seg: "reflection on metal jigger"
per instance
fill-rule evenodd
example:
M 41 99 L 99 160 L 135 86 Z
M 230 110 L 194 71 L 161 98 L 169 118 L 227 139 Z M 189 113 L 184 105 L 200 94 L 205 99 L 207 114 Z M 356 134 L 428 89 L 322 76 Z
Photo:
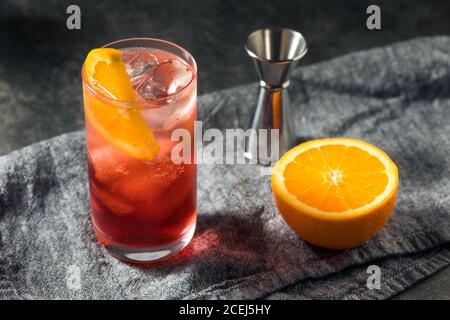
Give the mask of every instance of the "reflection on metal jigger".
M 251 134 L 245 142 L 245 156 L 249 159 L 265 165 L 272 163 L 276 160 L 295 144 L 295 135 L 293 123 L 293 116 L 290 108 L 288 92 L 289 79 L 298 62 L 307 52 L 307 44 L 301 33 L 289 29 L 275 28 L 273 29 L 259 29 L 250 34 L 247 40 L 245 48 L 254 63 L 259 80 L 258 99 L 256 110 L 251 123 Z M 266 129 L 266 139 L 261 139 L 261 129 Z

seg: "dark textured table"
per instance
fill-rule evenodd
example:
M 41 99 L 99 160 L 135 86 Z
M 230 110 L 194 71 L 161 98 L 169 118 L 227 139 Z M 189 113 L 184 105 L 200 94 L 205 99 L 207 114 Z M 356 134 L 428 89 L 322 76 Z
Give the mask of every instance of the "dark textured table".
M 310 49 L 303 63 L 308 64 L 329 59 L 351 51 L 364 49 L 424 35 L 450 34 L 450 5 L 447 1 L 366 1 L 358 0 L 346 1 L 345 5 L 334 1 L 197 1 L 136 1 L 130 2 L 108 1 L 26 1 L 2 0 L 0 7 L 0 154 L 4 154 L 34 142 L 81 128 L 83 124 L 80 73 L 81 64 L 89 49 L 116 39 L 137 36 L 158 37 L 176 42 L 187 48 L 196 57 L 199 67 L 199 91 L 203 93 L 255 80 L 253 68 L 243 49 L 243 43 L 248 33 L 257 28 L 265 26 L 284 26 L 300 30 L 306 36 Z M 450 267 L 398 295 L 398 299 L 423 298 L 441 298 L 450 299 Z M 377 3 L 382 9 L 382 30 L 370 31 L 365 26 L 367 5 Z M 70 31 L 66 27 L 66 7 L 71 4 L 77 4 L 81 7 L 82 21 L 81 30 Z

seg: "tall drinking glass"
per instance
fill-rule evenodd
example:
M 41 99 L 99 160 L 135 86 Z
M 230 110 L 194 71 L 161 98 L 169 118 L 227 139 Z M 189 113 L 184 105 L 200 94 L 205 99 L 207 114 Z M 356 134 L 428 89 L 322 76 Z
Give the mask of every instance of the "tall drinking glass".
M 177 45 L 163 40 L 136 38 L 117 41 L 104 46 L 120 50 L 136 96 L 135 101 L 119 101 L 107 96 L 89 82 L 84 67 L 82 68 L 84 105 L 86 124 L 86 140 L 88 164 L 91 213 L 93 228 L 98 239 L 112 254 L 120 259 L 133 262 L 147 262 L 160 260 L 176 253 L 188 244 L 194 233 L 196 221 L 196 175 L 194 129 L 197 107 L 197 69 L 195 61 L 189 52 Z M 150 159 L 144 159 L 135 155 L 132 151 L 133 141 L 126 141 L 126 148 L 122 140 L 117 139 L 118 133 L 113 120 L 108 123 L 102 122 L 102 114 L 108 111 L 110 107 L 116 110 L 136 110 L 151 132 L 158 146 L 157 155 Z M 172 133 L 177 129 L 183 129 L 190 134 L 190 154 L 184 155 L 184 162 L 174 161 L 172 151 L 181 142 L 172 140 Z

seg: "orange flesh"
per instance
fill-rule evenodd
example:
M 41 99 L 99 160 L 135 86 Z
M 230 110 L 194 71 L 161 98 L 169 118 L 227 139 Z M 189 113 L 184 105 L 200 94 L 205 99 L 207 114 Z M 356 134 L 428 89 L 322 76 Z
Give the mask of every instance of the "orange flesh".
M 384 191 L 388 183 L 388 176 L 385 171 L 385 167 L 381 161 L 374 156 L 363 150 L 355 147 L 336 144 L 331 144 L 309 149 L 297 156 L 293 162 L 287 164 L 283 174 L 287 191 L 302 202 L 321 211 L 338 212 L 359 208 L 374 201 L 376 197 Z
M 85 62 L 84 70 L 90 84 L 96 88 L 100 93 L 116 100 L 122 100 L 130 102 L 128 105 L 124 106 L 115 105 L 91 93 L 84 94 L 86 119 L 91 123 L 96 130 L 114 146 L 131 157 L 150 160 L 158 153 L 159 147 L 155 140 L 151 131 L 142 117 L 139 111 L 134 105 L 135 95 L 131 85 L 130 80 L 122 60 L 122 53 L 118 50 L 110 48 L 102 48 L 98 49 L 93 49 L 88 55 Z

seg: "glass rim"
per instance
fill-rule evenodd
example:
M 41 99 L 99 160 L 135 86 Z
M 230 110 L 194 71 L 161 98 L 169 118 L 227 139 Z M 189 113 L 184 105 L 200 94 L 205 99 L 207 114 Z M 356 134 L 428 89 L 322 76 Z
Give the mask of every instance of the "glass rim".
M 98 89 L 91 85 L 88 80 L 87 76 L 85 73 L 85 65 L 84 61 L 81 70 L 82 81 L 85 86 L 94 94 L 98 97 L 117 104 L 124 104 L 143 105 L 154 102 L 160 104 L 174 98 L 179 95 L 184 93 L 194 83 L 197 78 L 197 64 L 194 58 L 190 52 L 181 46 L 170 41 L 162 39 L 157 38 L 137 37 L 129 38 L 117 40 L 108 43 L 101 46 L 100 48 L 106 48 L 110 47 L 115 44 L 124 43 L 132 41 L 151 41 L 165 44 L 174 47 L 184 53 L 192 62 L 192 67 L 193 75 L 191 81 L 184 87 L 179 91 L 168 95 L 163 97 L 157 98 L 147 99 L 142 101 L 130 100 L 118 100 L 101 93 Z M 190 65 L 189 61 L 185 61 L 184 57 L 180 57 L 187 63 Z

